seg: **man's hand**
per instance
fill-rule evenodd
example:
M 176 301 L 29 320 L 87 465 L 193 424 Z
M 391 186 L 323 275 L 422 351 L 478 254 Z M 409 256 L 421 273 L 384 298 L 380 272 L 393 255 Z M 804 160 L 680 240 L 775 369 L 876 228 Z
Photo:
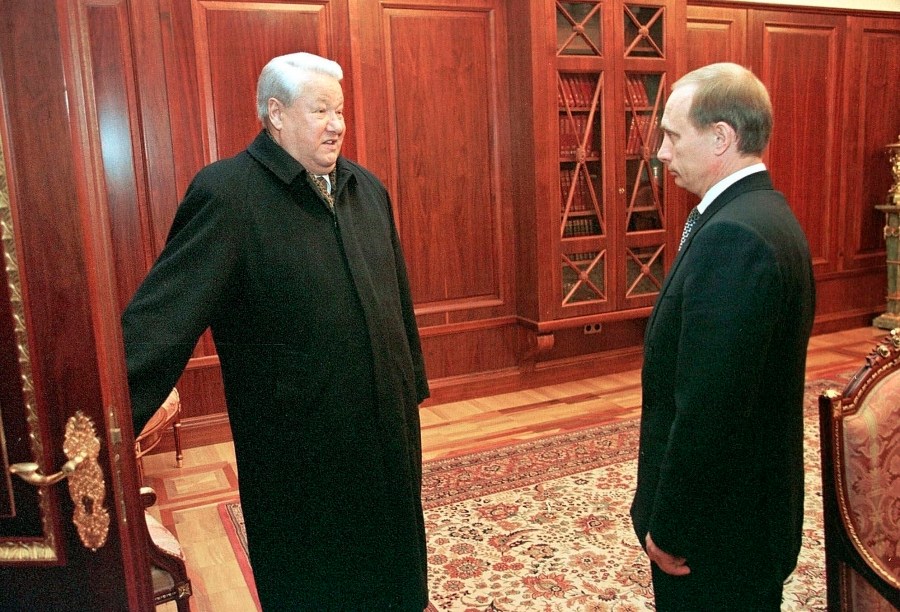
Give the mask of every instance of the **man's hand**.
M 675 576 L 683 576 L 689 574 L 691 570 L 686 564 L 686 559 L 682 557 L 676 557 L 665 552 L 656 546 L 649 532 L 645 539 L 647 554 L 651 561 L 657 564 L 660 569 L 667 574 Z

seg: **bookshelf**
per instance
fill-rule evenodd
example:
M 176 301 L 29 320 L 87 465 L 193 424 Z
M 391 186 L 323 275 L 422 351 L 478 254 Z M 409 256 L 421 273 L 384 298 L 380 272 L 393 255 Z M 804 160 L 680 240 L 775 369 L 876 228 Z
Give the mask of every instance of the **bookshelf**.
M 560 318 L 599 315 L 640 316 L 658 292 L 672 255 L 669 239 L 664 169 L 654 155 L 660 144 L 659 124 L 670 79 L 675 70 L 673 55 L 673 2 L 577 0 L 555 2 L 555 29 L 556 49 L 554 63 L 558 144 L 556 164 L 559 182 L 556 280 L 555 315 Z

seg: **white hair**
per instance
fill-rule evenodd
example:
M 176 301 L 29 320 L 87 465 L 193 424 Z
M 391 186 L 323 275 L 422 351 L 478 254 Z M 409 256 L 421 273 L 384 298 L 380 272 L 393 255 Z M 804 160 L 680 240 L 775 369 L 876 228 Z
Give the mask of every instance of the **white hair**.
M 303 52 L 299 52 L 276 57 L 269 61 L 263 69 L 259 77 L 257 87 L 257 113 L 259 119 L 264 125 L 268 118 L 268 99 L 275 98 L 287 106 L 291 106 L 301 92 L 302 87 L 312 74 L 323 74 L 334 78 L 340 81 L 343 77 L 343 70 L 338 63 L 320 56 Z

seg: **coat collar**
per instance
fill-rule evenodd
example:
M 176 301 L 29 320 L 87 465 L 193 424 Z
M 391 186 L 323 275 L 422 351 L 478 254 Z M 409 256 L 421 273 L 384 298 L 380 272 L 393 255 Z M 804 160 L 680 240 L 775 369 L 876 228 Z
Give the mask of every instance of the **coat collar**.
M 248 153 L 259 163 L 271 171 L 279 180 L 289 185 L 302 175 L 306 174 L 307 170 L 283 148 L 275 142 L 264 128 L 259 133 L 247 149 Z M 336 168 L 338 177 L 333 189 L 342 183 L 342 175 L 346 174 L 347 165 L 343 157 L 338 157 Z
M 760 171 L 752 174 L 737 181 L 724 190 L 719 196 L 715 198 L 701 215 L 684 245 L 673 263 L 673 268 L 680 259 L 682 254 L 702 227 L 718 212 L 737 196 L 751 191 L 766 190 L 774 190 L 768 171 Z

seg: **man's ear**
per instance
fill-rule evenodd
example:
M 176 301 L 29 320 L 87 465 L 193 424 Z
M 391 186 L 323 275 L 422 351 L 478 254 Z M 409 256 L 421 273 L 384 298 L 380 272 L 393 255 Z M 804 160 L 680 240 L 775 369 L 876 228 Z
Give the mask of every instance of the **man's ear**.
M 274 129 L 278 130 L 282 129 L 283 125 L 282 115 L 283 107 L 281 103 L 275 98 L 273 97 L 268 99 L 268 117 L 269 123 Z
M 730 148 L 737 145 L 737 135 L 735 129 L 729 124 L 721 121 L 714 124 L 712 129 L 714 137 L 714 149 L 717 155 L 726 152 Z

